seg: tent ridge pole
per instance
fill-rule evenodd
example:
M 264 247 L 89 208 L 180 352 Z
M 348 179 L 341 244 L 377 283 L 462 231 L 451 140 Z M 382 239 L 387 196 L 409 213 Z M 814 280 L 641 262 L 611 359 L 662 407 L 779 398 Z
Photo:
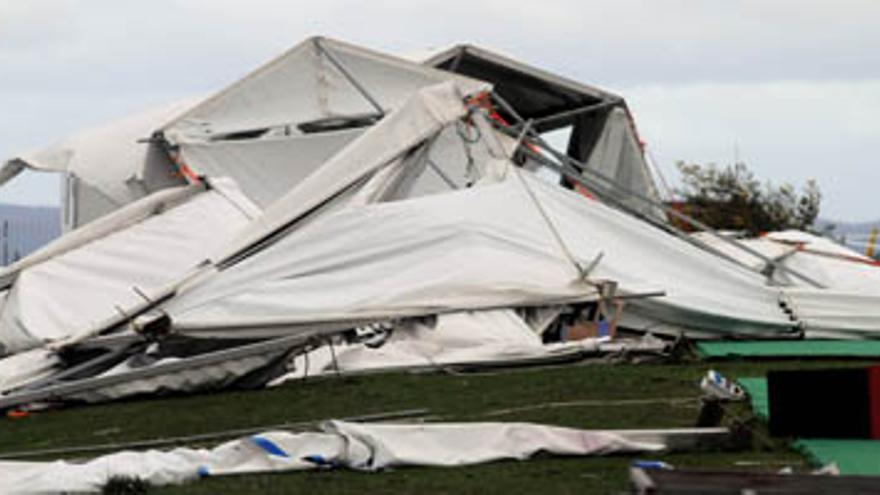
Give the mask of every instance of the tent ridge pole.
M 378 102 L 338 59 L 327 49 L 321 43 L 320 38 L 315 38 L 314 43 L 319 52 L 326 56 L 333 66 L 340 71 L 343 75 L 355 88 L 377 111 L 379 118 L 385 117 L 385 111 Z

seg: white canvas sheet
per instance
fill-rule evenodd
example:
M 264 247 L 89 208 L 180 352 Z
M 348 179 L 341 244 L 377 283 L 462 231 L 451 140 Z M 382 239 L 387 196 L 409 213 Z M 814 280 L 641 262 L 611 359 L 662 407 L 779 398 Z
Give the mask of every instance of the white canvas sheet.
M 272 431 L 228 442 L 211 449 L 177 448 L 171 451 L 123 452 L 111 454 L 78 464 L 66 461 L 42 462 L 0 461 L 0 483 L 6 494 L 58 493 L 62 492 L 97 493 L 113 477 L 139 478 L 153 485 L 180 484 L 206 476 L 306 470 L 327 466 L 373 471 L 401 466 L 455 467 L 502 460 L 525 460 L 540 452 L 566 456 L 593 456 L 620 453 L 655 452 L 665 449 L 663 444 L 633 440 L 612 431 L 593 431 L 526 423 L 448 423 L 411 425 L 401 424 L 365 424 L 331 421 L 323 425 L 322 432 L 297 434 L 280 431 Z
M 174 317 L 175 327 L 184 332 L 215 329 L 406 316 L 475 309 L 594 299 L 595 289 L 579 280 L 579 272 L 560 254 L 538 212 L 533 209 L 520 186 L 512 182 L 505 187 L 484 187 L 422 198 L 342 210 L 289 235 L 255 255 L 182 292 L 165 307 Z

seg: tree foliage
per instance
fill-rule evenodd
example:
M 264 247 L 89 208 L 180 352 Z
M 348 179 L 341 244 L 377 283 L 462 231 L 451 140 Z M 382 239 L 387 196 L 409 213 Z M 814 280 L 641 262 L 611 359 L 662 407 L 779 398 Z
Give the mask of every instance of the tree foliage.
M 679 162 L 677 166 L 681 174 L 682 187 L 676 192 L 683 198 L 682 208 L 687 214 L 716 229 L 744 231 L 752 236 L 764 232 L 791 229 L 810 230 L 817 218 L 821 201 L 821 193 L 815 180 L 808 180 L 799 192 L 790 184 L 775 185 L 769 182 L 761 183 L 743 162 L 718 168 L 715 164 L 704 165 Z

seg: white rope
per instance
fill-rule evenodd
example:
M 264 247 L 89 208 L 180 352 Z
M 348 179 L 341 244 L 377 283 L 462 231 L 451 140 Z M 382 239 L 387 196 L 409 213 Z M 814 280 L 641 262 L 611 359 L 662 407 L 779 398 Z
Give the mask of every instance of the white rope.
M 513 167 L 516 175 L 534 205 L 548 227 L 563 255 L 575 268 L 578 274 L 579 279 L 594 286 L 600 285 L 588 279 L 589 271 L 577 261 L 573 253 L 569 249 L 562 236 L 538 198 L 526 180 L 522 175 L 522 171 L 517 167 Z M 596 264 L 591 264 L 592 269 Z

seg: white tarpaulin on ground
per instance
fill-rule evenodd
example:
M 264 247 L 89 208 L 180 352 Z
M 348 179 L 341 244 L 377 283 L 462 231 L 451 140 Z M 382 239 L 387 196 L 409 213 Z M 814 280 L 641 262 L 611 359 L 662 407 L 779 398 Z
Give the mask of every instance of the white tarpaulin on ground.
M 208 250 L 216 244 L 225 242 L 246 225 L 259 211 L 230 184 L 218 178 L 211 188 L 163 211 L 159 211 L 131 225 L 121 224 L 120 228 L 68 249 L 58 249 L 54 255 L 19 271 L 0 314 L 0 342 L 6 352 L 14 352 L 72 336 L 85 331 L 103 329 L 106 321 L 120 318 L 134 309 L 145 305 L 156 290 L 176 281 L 208 257 Z
M 456 467 L 502 460 L 525 460 L 538 453 L 566 456 L 597 456 L 619 453 L 656 452 L 664 449 L 665 445 L 643 441 L 610 431 L 593 431 L 526 423 L 448 423 L 411 425 L 405 424 L 368 424 L 331 421 L 324 424 L 322 432 L 308 433 L 268 432 L 228 442 L 211 449 L 177 448 L 169 451 L 125 452 L 111 454 L 81 463 L 64 461 L 44 462 L 0 461 L 0 484 L 5 494 L 61 493 L 78 492 L 97 493 L 112 478 L 138 478 L 156 486 L 183 483 L 207 476 L 306 470 L 330 466 L 372 471 L 402 466 Z

